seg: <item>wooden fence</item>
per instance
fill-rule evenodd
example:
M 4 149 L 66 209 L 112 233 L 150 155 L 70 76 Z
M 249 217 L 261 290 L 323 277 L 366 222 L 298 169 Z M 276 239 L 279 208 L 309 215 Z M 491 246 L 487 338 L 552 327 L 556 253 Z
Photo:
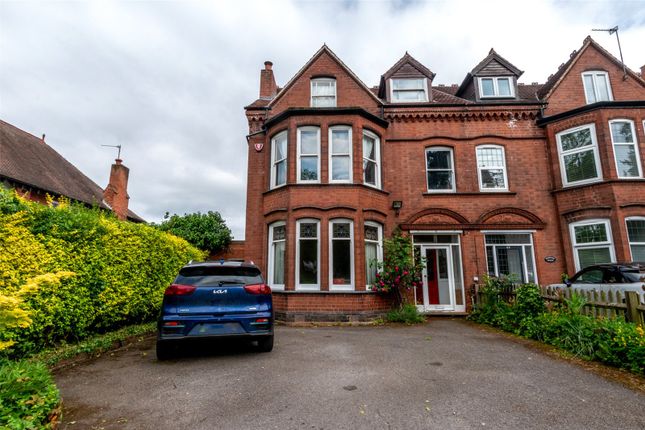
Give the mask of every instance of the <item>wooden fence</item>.
M 629 292 L 623 293 L 616 291 L 608 291 L 610 292 L 582 290 L 571 288 L 558 288 L 543 286 L 540 288 L 542 293 L 542 297 L 546 302 L 557 303 L 562 303 L 566 300 L 571 298 L 573 294 L 577 294 L 581 296 L 585 299 L 585 304 L 581 312 L 586 315 L 595 317 L 614 318 L 624 318 L 626 321 L 635 323 L 645 327 L 645 304 L 641 303 L 638 292 Z M 501 289 L 498 295 L 501 299 L 508 303 L 514 303 L 516 294 L 515 290 L 518 286 L 509 286 Z M 485 299 L 484 295 L 481 291 L 479 285 L 473 285 L 473 304 L 476 305 L 483 303 Z

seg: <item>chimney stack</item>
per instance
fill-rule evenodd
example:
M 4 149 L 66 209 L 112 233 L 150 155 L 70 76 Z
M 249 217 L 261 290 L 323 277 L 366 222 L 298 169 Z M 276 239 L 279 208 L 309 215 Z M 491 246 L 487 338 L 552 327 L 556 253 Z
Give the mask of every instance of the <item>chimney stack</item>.
M 641 73 L 641 77 L 644 81 L 645 79 L 645 65 L 642 65 L 640 69 Z
M 261 71 L 260 84 L 260 99 L 271 99 L 276 96 L 277 90 L 277 85 L 273 74 L 272 67 L 273 63 L 270 61 L 265 61 L 264 66 L 266 67 Z
M 129 197 L 127 193 L 127 186 L 129 174 L 129 169 L 123 165 L 121 159 L 116 159 L 115 162 L 111 167 L 109 183 L 105 189 L 103 195 L 104 200 L 110 207 L 117 217 L 118 219 L 123 220 L 127 219 Z

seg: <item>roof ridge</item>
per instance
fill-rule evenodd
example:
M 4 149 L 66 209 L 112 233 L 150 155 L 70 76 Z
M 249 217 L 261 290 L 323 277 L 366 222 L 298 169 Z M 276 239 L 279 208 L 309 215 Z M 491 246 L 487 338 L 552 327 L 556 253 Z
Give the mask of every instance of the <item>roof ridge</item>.
M 0 122 L 8 126 L 13 128 L 22 133 L 39 140 L 44 143 L 46 142 L 41 138 L 23 129 L 5 121 L 1 119 L 0 118 Z

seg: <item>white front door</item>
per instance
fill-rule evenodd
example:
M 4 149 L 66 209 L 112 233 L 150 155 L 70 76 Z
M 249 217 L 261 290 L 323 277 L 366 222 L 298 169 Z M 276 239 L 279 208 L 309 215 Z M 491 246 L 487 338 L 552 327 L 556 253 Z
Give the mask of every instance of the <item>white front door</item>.
M 423 285 L 416 290 L 416 303 L 420 311 L 455 311 L 455 292 L 453 266 L 451 251 L 449 246 L 433 246 L 421 246 L 422 255 L 425 259 L 425 267 L 423 271 Z

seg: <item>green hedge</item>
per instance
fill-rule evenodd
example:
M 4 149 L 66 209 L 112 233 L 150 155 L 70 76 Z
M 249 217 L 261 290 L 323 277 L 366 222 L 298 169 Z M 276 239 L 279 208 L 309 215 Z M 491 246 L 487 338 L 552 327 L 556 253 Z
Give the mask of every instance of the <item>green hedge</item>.
M 640 374 L 645 374 L 645 329 L 641 326 L 627 322 L 621 318 L 612 319 L 592 317 L 580 314 L 586 300 L 577 295 L 548 311 L 538 286 L 531 284 L 522 285 L 516 289 L 516 297 L 514 303 L 510 304 L 501 299 L 499 293 L 508 287 L 508 283 L 505 279 L 488 278 L 482 289 L 483 297 L 482 304 L 478 305 L 469 317 L 475 321 L 495 326 L 513 333 L 558 347 L 586 360 L 596 360 Z
M 11 357 L 21 357 L 61 342 L 74 342 L 96 333 L 101 333 L 124 326 L 153 320 L 157 315 L 165 287 L 170 283 L 180 267 L 190 260 L 202 260 L 206 255 L 181 239 L 146 225 L 119 221 L 106 211 L 65 203 L 55 208 L 23 201 L 11 191 L 0 189 L 0 298 L 0 312 L 3 297 L 6 302 L 19 296 L 19 307 L 28 312 L 31 322 L 27 328 L 11 327 L 0 331 L 0 344 L 14 344 L 2 353 Z

